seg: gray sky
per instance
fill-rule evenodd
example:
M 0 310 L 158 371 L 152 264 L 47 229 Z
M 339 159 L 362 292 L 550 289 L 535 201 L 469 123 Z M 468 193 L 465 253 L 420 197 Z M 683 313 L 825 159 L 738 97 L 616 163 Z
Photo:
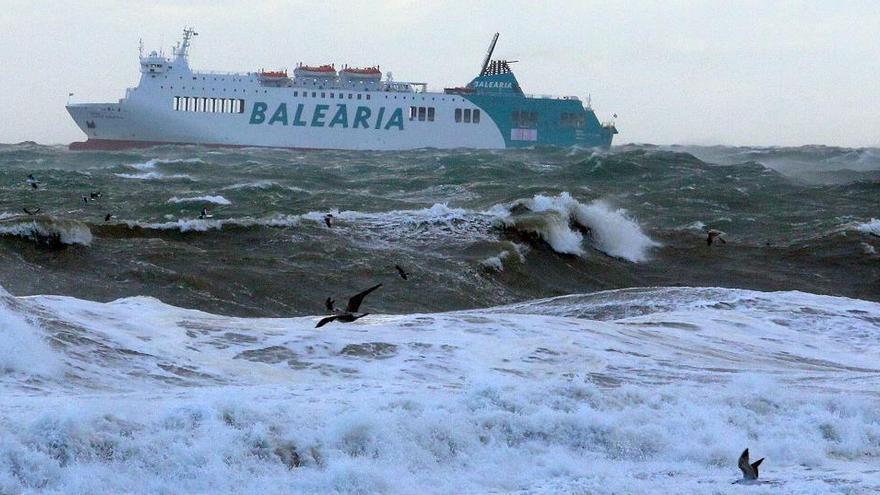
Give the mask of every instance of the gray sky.
M 521 61 L 513 67 L 525 92 L 590 96 L 601 121 L 617 112 L 620 143 L 771 145 L 824 144 L 850 146 L 880 146 L 880 1 L 554 1 L 445 1 L 373 0 L 368 2 L 252 0 L 108 1 L 0 0 L 0 143 L 33 140 L 43 143 L 64 143 L 85 138 L 63 110 L 69 92 L 75 92 L 74 101 L 115 101 L 138 80 L 137 43 L 142 37 L 147 50 L 164 46 L 168 53 L 186 23 L 194 25 L 199 33 L 191 52 L 191 65 L 198 69 L 240 71 L 294 66 L 298 62 L 382 66 L 400 80 L 427 81 L 432 89 L 467 83 L 475 74 L 493 32 L 502 32 L 495 56 Z

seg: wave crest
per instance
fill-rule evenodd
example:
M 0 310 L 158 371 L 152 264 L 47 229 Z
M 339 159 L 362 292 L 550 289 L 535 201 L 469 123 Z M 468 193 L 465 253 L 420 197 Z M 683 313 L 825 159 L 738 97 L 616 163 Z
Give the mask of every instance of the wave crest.
M 500 220 L 504 226 L 535 234 L 545 241 L 558 253 L 577 255 L 585 254 L 583 247 L 584 233 L 591 236 L 595 248 L 609 255 L 633 262 L 643 262 L 649 259 L 650 250 L 661 245 L 645 234 L 638 223 L 623 209 L 615 209 L 605 201 L 597 200 L 585 205 L 573 198 L 566 191 L 556 196 L 537 195 L 530 199 L 515 203 Z

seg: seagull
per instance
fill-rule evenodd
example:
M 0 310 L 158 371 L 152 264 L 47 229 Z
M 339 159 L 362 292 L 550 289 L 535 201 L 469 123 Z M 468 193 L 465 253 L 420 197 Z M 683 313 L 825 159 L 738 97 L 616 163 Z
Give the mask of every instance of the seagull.
M 332 214 L 328 213 L 329 214 L 326 214 L 324 218 L 324 222 L 327 226 L 328 228 L 332 228 L 332 225 L 334 217 Z
M 199 219 L 208 219 L 213 217 L 213 215 L 209 214 L 207 207 L 203 207 L 203 208 L 199 216 Z
M 370 313 L 365 313 L 356 315 L 363 300 L 368 294 L 382 286 L 380 283 L 353 296 L 350 299 L 344 311 L 333 306 L 334 300 L 329 297 L 325 302 L 327 309 L 335 313 L 334 315 L 323 318 L 318 322 L 315 328 L 321 327 L 335 320 L 344 323 L 349 323 L 368 315 Z
M 35 215 L 36 215 L 42 210 L 39 207 L 32 211 L 27 208 L 22 208 L 25 213 L 32 216 Z
M 115 215 L 110 214 L 112 213 L 107 213 L 104 219 L 105 222 L 109 222 L 111 219 L 115 218 Z
M 759 465 L 763 462 L 764 458 L 762 458 L 755 462 L 750 464 L 749 461 L 749 450 L 747 447 L 742 453 L 738 461 L 738 466 L 743 474 L 743 480 L 757 480 L 759 475 L 758 469 Z
M 27 182 L 30 186 L 31 184 L 32 189 L 38 189 L 39 183 L 39 181 L 35 178 L 33 174 L 28 174 L 27 178 Z
M 403 280 L 407 280 L 408 278 L 408 273 L 402 268 L 399 265 L 395 264 L 394 266 L 400 276 Z
M 89 196 L 91 200 L 96 200 L 102 196 L 102 194 L 99 190 L 98 192 L 91 192 Z
M 716 239 L 720 241 L 726 245 L 726 241 L 720 236 L 724 236 L 724 232 L 718 231 L 720 230 L 710 229 L 707 234 L 707 238 L 706 239 L 707 245 L 711 246 Z
M 87 196 L 82 196 L 82 199 L 84 203 L 88 204 L 88 202 L 89 200 Z

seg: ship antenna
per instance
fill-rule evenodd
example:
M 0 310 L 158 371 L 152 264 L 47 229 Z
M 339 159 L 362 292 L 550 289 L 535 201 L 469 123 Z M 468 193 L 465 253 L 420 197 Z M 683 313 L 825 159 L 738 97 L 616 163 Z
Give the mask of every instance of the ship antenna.
M 193 36 L 197 36 L 198 34 L 193 27 L 185 27 L 183 35 L 182 43 L 178 43 L 178 47 L 176 47 L 175 51 L 175 55 L 179 58 L 187 58 L 191 40 Z
M 494 35 L 482 65 L 480 76 L 486 75 L 488 67 L 490 63 L 492 54 L 493 54 L 497 41 L 499 37 L 499 33 L 496 32 Z
M 142 38 L 139 38 L 139 42 L 138 46 L 139 52 L 139 57 L 142 58 L 143 58 L 143 50 L 144 46 Z

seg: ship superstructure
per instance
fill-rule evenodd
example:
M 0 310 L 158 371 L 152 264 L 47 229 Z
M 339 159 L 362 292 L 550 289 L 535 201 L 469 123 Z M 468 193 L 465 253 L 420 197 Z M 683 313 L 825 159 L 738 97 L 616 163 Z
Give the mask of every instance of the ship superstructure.
M 431 92 L 425 83 L 395 81 L 390 73 L 383 74 L 379 66 L 359 68 L 329 64 L 311 65 L 298 64 L 291 75 L 287 70 L 263 70 L 247 73 L 226 73 L 192 70 L 188 57 L 195 31 L 188 27 L 170 57 L 155 51 L 139 55 L 141 77 L 137 87 L 127 89 L 124 97 L 115 103 L 77 103 L 66 106 L 70 114 L 89 139 L 71 145 L 71 149 L 113 149 L 164 144 L 196 144 L 212 146 L 249 146 L 303 149 L 388 150 L 427 148 L 464 148 L 497 149 L 548 145 L 608 148 L 616 129 L 612 123 L 601 124 L 592 109 L 575 96 L 555 97 L 525 95 L 506 60 L 491 60 L 499 34 L 494 36 L 478 76 L 465 86 Z

